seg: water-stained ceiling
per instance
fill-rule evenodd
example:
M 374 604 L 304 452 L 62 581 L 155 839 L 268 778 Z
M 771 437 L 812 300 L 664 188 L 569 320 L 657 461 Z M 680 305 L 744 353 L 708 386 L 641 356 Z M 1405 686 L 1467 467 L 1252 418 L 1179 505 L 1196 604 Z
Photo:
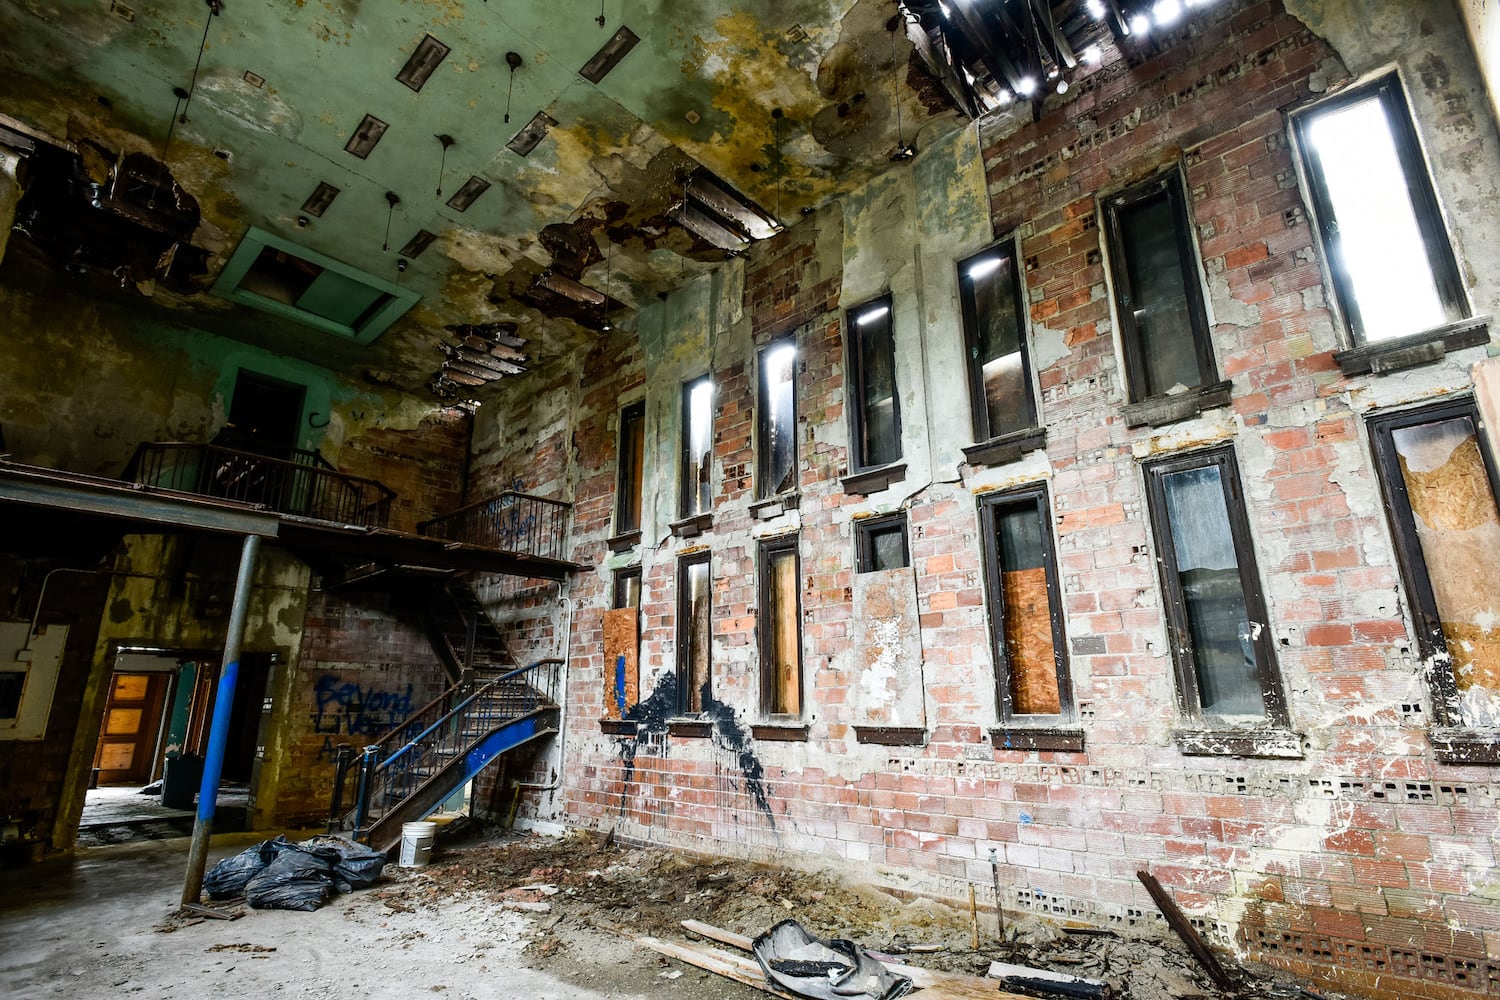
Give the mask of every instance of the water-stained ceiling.
M 949 129 L 963 121 L 912 47 L 894 0 L 611 0 L 553 3 L 457 0 L 0 0 L 7 58 L 0 68 L 0 113 L 74 163 L 78 184 L 60 186 L 60 164 L 27 197 L 83 198 L 88 207 L 31 206 L 31 253 L 70 269 L 96 290 L 186 314 L 188 321 L 286 353 L 329 363 L 421 393 L 449 361 L 445 391 L 468 394 L 492 372 L 524 370 L 528 353 L 563 350 L 736 249 L 733 236 L 763 236 L 782 221 L 892 164 L 892 155 L 926 128 Z M 421 296 L 416 305 L 370 344 L 334 337 L 212 294 L 211 287 L 251 227 Z M 73 222 L 86 207 L 141 230 L 128 239 Z M 626 42 L 639 39 L 602 78 L 590 61 L 610 39 Z M 289 275 L 306 262 L 282 259 L 278 268 Z M 451 201 L 467 184 L 472 204 Z

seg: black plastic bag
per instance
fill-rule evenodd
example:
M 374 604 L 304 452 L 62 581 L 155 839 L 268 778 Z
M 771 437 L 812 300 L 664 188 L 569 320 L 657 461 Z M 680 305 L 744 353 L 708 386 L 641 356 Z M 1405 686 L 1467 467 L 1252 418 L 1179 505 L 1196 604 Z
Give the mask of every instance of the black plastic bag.
M 271 848 L 273 841 L 264 841 L 231 857 L 223 859 L 204 875 L 203 887 L 210 899 L 219 900 L 233 898 L 243 894 L 248 883 L 266 868 L 277 852 Z
M 290 845 L 294 849 L 281 849 L 266 868 L 249 881 L 245 888 L 246 900 L 252 908 L 312 911 L 318 909 L 333 891 L 333 881 L 329 861 Z
M 331 861 L 331 872 L 336 890 L 341 893 L 369 887 L 377 881 L 386 862 L 385 854 L 343 837 L 331 835 L 319 835 L 294 846 L 297 850 L 310 851 L 320 858 L 326 858 Z

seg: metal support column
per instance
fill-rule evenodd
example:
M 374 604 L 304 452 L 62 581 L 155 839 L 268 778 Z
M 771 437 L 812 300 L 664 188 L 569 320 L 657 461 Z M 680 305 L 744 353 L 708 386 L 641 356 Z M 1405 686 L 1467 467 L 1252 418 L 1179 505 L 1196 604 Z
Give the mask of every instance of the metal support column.
M 182 898 L 182 904 L 199 904 L 210 835 L 228 736 L 252 581 L 260 538 L 249 534 L 244 540 L 226 639 L 225 651 L 215 701 Z

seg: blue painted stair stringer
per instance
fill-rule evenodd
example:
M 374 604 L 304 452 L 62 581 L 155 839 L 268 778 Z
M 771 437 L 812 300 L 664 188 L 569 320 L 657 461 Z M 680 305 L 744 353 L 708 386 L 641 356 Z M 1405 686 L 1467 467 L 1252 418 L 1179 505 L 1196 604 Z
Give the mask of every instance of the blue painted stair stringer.
M 417 819 L 423 819 L 434 812 L 463 785 L 472 779 L 497 757 L 537 737 L 552 734 L 554 730 L 540 726 L 538 717 L 528 716 L 502 726 L 476 742 L 462 757 L 462 767 L 449 766 L 445 771 L 452 769 L 443 798 L 420 815 Z

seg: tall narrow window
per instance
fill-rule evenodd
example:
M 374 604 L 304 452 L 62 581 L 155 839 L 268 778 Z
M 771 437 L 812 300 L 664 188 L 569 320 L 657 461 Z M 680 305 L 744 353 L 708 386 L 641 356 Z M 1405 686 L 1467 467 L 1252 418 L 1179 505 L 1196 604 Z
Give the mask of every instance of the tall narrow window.
M 997 671 L 997 693 L 1001 718 L 1041 717 L 1038 721 L 1055 721 L 1072 716 L 1071 686 L 1067 671 L 1062 616 L 1046 493 L 1038 486 L 985 497 L 981 503 L 992 648 Z
M 640 605 L 642 572 L 640 566 L 615 571 L 613 577 L 613 590 L 612 605 L 613 609 L 632 608 L 639 609 Z
M 1105 220 L 1111 255 L 1111 270 L 1125 356 L 1130 397 L 1134 402 L 1162 395 L 1178 387 L 1189 388 L 1211 385 L 1217 379 L 1181 175 L 1176 171 L 1104 200 Z
M 854 471 L 876 468 L 899 461 L 902 455 L 900 414 L 897 391 L 891 301 L 885 298 L 851 309 L 846 316 L 850 346 L 850 380 L 852 396 L 853 465 Z
M 757 458 L 756 493 L 758 498 L 765 499 L 793 490 L 796 486 L 797 464 L 795 379 L 797 352 L 795 338 L 788 338 L 775 342 L 759 353 L 759 393 L 757 413 Z
M 705 376 L 683 386 L 682 402 L 682 452 L 680 492 L 680 516 L 684 518 L 706 513 L 711 509 L 712 424 L 714 389 L 711 379 Z
M 711 585 L 709 553 L 705 551 L 683 557 L 679 562 L 678 579 L 677 652 L 677 675 L 679 710 L 684 713 L 701 713 L 712 694 L 711 657 Z
M 1037 420 L 1025 334 L 1019 271 L 1014 243 L 1000 245 L 959 263 L 959 284 L 964 322 L 975 441 L 982 442 L 1035 427 Z
M 625 407 L 621 412 L 619 430 L 619 443 L 616 490 L 616 534 L 621 535 L 640 530 L 642 513 L 645 411 L 645 405 L 642 400 Z
M 1154 528 L 1181 700 L 1187 714 L 1234 720 L 1271 720 L 1284 725 L 1288 718 L 1274 662 L 1270 634 L 1232 449 L 1226 447 L 1157 461 L 1146 466 L 1149 505 Z
M 1428 666 L 1437 721 L 1446 725 L 1500 727 L 1500 631 L 1493 612 L 1500 606 L 1500 515 L 1496 505 L 1495 472 L 1478 433 L 1478 416 L 1472 404 L 1466 400 L 1371 420 L 1372 436 L 1397 542 L 1398 556 L 1416 623 L 1420 650 Z
M 796 536 L 761 542 L 760 574 L 760 613 L 758 621 L 763 712 L 768 715 L 801 717 L 802 699 L 799 564 Z
M 1367 343 L 1424 332 L 1468 316 L 1463 287 L 1398 78 L 1393 75 L 1352 90 L 1293 117 L 1293 126 L 1306 170 L 1321 242 L 1340 308 L 1355 343 Z

